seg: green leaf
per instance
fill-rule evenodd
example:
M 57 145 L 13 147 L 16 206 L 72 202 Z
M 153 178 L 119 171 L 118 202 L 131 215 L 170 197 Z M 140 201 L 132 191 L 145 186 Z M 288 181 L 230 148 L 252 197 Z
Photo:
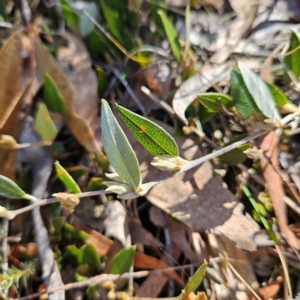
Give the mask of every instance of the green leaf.
M 140 186 L 141 182 L 141 177 L 139 165 L 136 155 L 123 131 L 114 116 L 108 104 L 105 100 L 102 100 L 101 119 L 103 140 L 105 151 L 110 162 L 115 170 L 119 175 L 127 184 L 131 186 L 136 190 Z
M 257 106 L 263 114 L 267 117 L 272 120 L 277 119 L 281 119 L 281 117 L 276 106 L 272 95 L 268 87 L 265 83 L 256 73 L 251 70 L 245 65 L 239 61 L 238 65 L 243 78 L 245 84 L 248 90 L 252 96 Z
M 87 7 L 85 8 L 85 12 L 88 14 L 83 13 L 80 19 L 79 28 L 82 36 L 85 37 L 90 34 L 93 30 L 95 26 L 95 25 L 91 19 L 88 15 L 92 16 L 94 18 L 96 17 L 97 11 L 98 8 L 94 2 L 89 2 L 91 3 L 87 3 Z
M 59 91 L 57 86 L 49 74 L 45 74 L 44 77 L 44 100 L 46 104 L 48 109 L 52 112 L 63 114 L 63 113 L 65 109 L 65 103 L 63 97 Z
M 111 262 L 110 271 L 111 274 L 123 274 L 129 271 L 133 263 L 135 253 L 136 249 L 136 246 L 132 246 L 124 249 L 119 252 L 119 253 L 115 255 Z
M 198 97 L 201 104 L 207 108 L 207 110 L 209 113 L 214 112 L 220 112 L 220 107 L 216 104 L 217 100 L 219 100 L 222 105 L 225 106 L 232 102 L 232 97 L 231 97 L 228 95 L 217 93 L 202 93 L 204 94 L 199 94 Z
M 45 142 L 52 142 L 56 137 L 58 132 L 56 127 L 50 116 L 47 108 L 45 104 L 41 102 L 38 106 L 38 109 L 35 118 L 35 129 L 41 137 Z
M 178 39 L 177 32 L 172 22 L 164 11 L 160 9 L 159 11 L 158 9 L 158 14 L 160 15 L 164 28 L 165 31 L 173 53 L 176 59 L 179 63 L 182 61 L 181 50 L 180 45 Z
M 119 13 L 117 9 L 114 9 L 107 5 L 104 0 L 101 0 L 100 3 L 104 17 L 107 23 L 109 29 L 113 35 L 117 38 L 120 43 L 122 43 L 122 28 L 124 31 L 124 25 L 121 18 Z
M 73 9 L 68 0 L 60 0 L 60 4 L 62 8 L 62 12 L 67 24 L 70 25 L 74 25 L 78 24 L 80 19 L 78 15 L 77 16 Z
M 0 175 L 0 195 L 1 195 L 8 198 L 22 198 L 29 199 L 30 195 L 28 195 L 14 182 L 8 178 L 4 176 Z
M 205 276 L 207 264 L 206 260 L 198 269 L 191 279 L 189 281 L 186 286 L 185 285 L 184 291 L 188 293 L 188 292 L 192 292 L 196 290 L 203 280 Z
M 287 55 L 285 57 L 285 62 L 291 71 L 292 70 L 297 79 L 299 79 L 300 73 L 300 47 L 299 49 L 300 43 L 298 37 L 295 32 L 291 32 L 290 43 L 290 45 L 287 51 Z
M 278 107 L 285 104 L 289 103 L 289 99 L 288 98 L 279 87 L 274 84 L 271 84 L 266 82 L 266 83 L 270 90 L 276 105 Z
M 233 68 L 231 71 L 230 82 L 231 80 L 231 93 L 233 100 L 235 106 L 239 114 L 245 119 L 249 119 L 253 113 L 261 114 L 261 111 L 260 111 L 255 103 L 253 98 L 249 92 L 244 82 L 243 78 L 241 74 L 237 69 Z
M 230 166 L 234 166 L 240 163 L 241 163 L 247 159 L 247 155 L 244 153 L 242 152 L 252 147 L 250 143 L 246 143 L 218 157 L 221 163 L 222 163 L 226 164 Z
M 152 154 L 156 156 L 167 154 L 175 157 L 179 155 L 178 147 L 175 141 L 171 135 L 165 130 L 153 122 L 137 114 L 132 112 L 125 108 L 121 106 L 117 105 L 117 109 L 119 114 L 131 131 L 139 143 Z
M 83 264 L 88 266 L 89 270 L 99 273 L 101 268 L 101 264 L 99 256 L 96 251 L 95 247 L 91 244 L 87 244 L 81 247 L 79 256 L 80 264 Z
M 58 177 L 63 183 L 67 189 L 71 191 L 73 193 L 78 194 L 76 193 L 81 193 L 81 191 L 78 185 L 77 184 L 67 171 L 62 167 L 58 161 L 57 161 L 53 164 L 55 165 L 56 173 Z

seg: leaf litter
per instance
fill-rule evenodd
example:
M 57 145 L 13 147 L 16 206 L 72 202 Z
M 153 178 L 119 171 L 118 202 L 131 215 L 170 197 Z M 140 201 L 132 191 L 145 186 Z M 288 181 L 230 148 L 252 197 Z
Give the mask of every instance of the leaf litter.
M 213 100 L 214 114 L 210 114 L 198 99 L 198 95 L 213 92 L 235 98 L 237 85 L 229 80 L 231 67 L 241 60 L 256 73 L 247 73 L 240 62 L 242 87 L 249 93 L 263 114 L 272 119 L 281 117 L 276 110 L 283 111 L 277 101 L 271 102 L 272 97 L 285 97 L 284 102 L 298 106 L 298 69 L 299 5 L 294 1 L 270 1 L 266 4 L 235 1 L 210 0 L 203 3 L 205 10 L 192 3 L 189 28 L 184 19 L 187 2 L 168 0 L 166 4 L 142 3 L 108 3 L 102 0 L 109 23 L 105 30 L 115 38 L 106 41 L 85 13 L 77 17 L 63 8 L 64 19 L 73 32 L 66 31 L 58 36 L 49 34 L 55 27 L 50 15 L 42 13 L 40 19 L 44 24 L 39 38 L 33 30 L 26 32 L 17 30 L 11 35 L 5 30 L 1 34 L 5 39 L 0 54 L 1 75 L 0 80 L 0 132 L 3 137 L 10 137 L 12 143 L 0 149 L 1 174 L 17 182 L 21 189 L 42 198 L 65 190 L 53 174 L 53 162 L 56 158 L 66 167 L 82 166 L 87 170 L 86 174 L 73 178 L 84 192 L 89 182 L 96 177 L 98 189 L 104 189 L 105 173 L 111 170 L 102 151 L 103 141 L 98 139 L 99 105 L 98 85 L 101 79 L 92 67 L 92 60 L 112 65 L 125 79 L 128 75 L 135 80 L 127 81 L 152 121 L 154 116 L 164 122 L 154 121 L 163 127 L 174 123 L 177 135 L 182 135 L 180 123 L 172 119 L 140 92 L 141 86 L 146 86 L 167 105 L 171 105 L 179 118 L 189 127 L 204 130 L 207 139 L 213 140 L 208 146 L 199 136 L 175 137 L 182 158 L 191 160 L 213 151 L 212 144 L 220 148 L 248 126 L 247 120 L 237 121 L 231 116 L 236 113 L 255 124 L 267 123 L 242 104 Z M 19 252 L 1 253 L 1 258 L 8 261 L 9 273 L 14 266 L 21 272 L 21 261 L 30 261 L 40 254 L 42 271 L 50 273 L 50 281 L 44 280 L 48 290 L 63 283 L 72 283 L 108 273 L 115 257 L 130 252 L 132 243 L 137 245 L 135 260 L 128 258 L 127 270 L 155 270 L 170 267 L 181 269 L 148 274 L 146 279 L 137 279 L 125 294 L 131 296 L 131 289 L 137 297 L 157 297 L 171 295 L 183 299 L 186 295 L 179 294 L 196 271 L 196 266 L 190 266 L 189 275 L 182 270 L 191 262 L 202 266 L 204 258 L 209 262 L 204 283 L 199 289 L 211 298 L 250 299 L 287 298 L 286 282 L 293 282 L 295 288 L 298 283 L 299 261 L 294 250 L 299 250 L 298 199 L 299 173 L 296 161 L 300 155 L 297 138 L 286 136 L 282 139 L 279 131 L 270 133 L 254 144 L 265 151 L 257 162 L 244 161 L 245 165 L 228 166 L 216 159 L 157 185 L 145 196 L 134 200 L 120 202 L 112 196 L 81 199 L 73 215 L 57 206 L 42 209 L 43 222 L 36 208 L 32 220 L 24 214 L 11 221 L 9 231 L 2 233 L 3 246 L 16 240 L 16 234 L 22 235 L 19 248 L 34 242 L 34 251 L 25 259 Z M 43 102 L 40 91 L 46 72 L 52 78 L 65 102 L 65 110 L 60 117 L 49 111 L 35 120 L 37 131 L 47 143 L 43 144 L 32 126 L 37 109 Z M 133 138 L 124 124 L 120 122 L 139 160 L 143 182 L 149 182 L 163 177 L 162 173 L 149 164 L 152 158 Z M 139 113 L 136 105 L 127 103 L 123 87 L 118 84 L 106 68 L 104 74 L 107 99 Z M 33 286 L 45 287 L 43 280 L 35 275 L 27 282 L 36 281 L 28 290 L 23 289 L 19 295 L 11 288 L 5 293 L 11 297 L 27 296 Z M 0 4 L 0 14 L 6 22 L 18 22 L 18 8 L 3 10 Z M 126 61 L 119 50 L 129 57 L 133 48 L 136 61 L 152 61 L 151 65 L 135 65 Z M 254 213 L 249 200 L 242 192 L 245 184 L 258 207 L 265 206 Z M 87 11 L 104 26 L 96 3 L 87 7 Z M 292 121 L 284 124 L 283 129 L 290 132 L 298 126 L 300 119 L 297 115 Z M 254 75 L 260 73 L 264 80 L 277 84 L 270 94 L 264 84 Z M 281 250 L 292 270 L 287 274 L 278 258 Z M 291 175 L 284 166 L 284 154 L 295 168 Z M 116 286 L 109 288 L 110 293 L 127 289 L 121 280 Z M 31 21 L 29 13 L 21 9 L 24 19 L 38 27 L 36 20 Z M 76 243 L 77 253 L 75 259 L 66 249 Z M 262 191 L 267 192 L 269 206 L 258 196 Z M 32 221 L 35 225 L 36 238 L 28 234 Z M 79 291 L 97 298 L 90 287 Z M 8 205 L 18 207 L 26 205 L 15 199 Z M 155 28 L 158 32 L 152 31 L 134 31 L 135 28 Z M 48 267 L 54 257 L 58 260 L 51 271 Z M 250 258 L 256 254 L 260 258 L 259 265 Z M 201 235 L 202 242 L 196 243 L 195 234 Z M 187 47 L 191 54 L 191 63 L 187 61 Z M 63 1 L 71 10 L 74 3 Z M 106 296 L 107 290 L 94 288 Z M 280 238 L 280 249 L 273 244 Z M 134 41 L 139 35 L 139 50 Z M 157 13 L 160 8 L 164 25 Z M 59 23 L 63 24 L 62 15 L 58 14 Z M 267 234 L 272 229 L 277 238 Z M 169 132 L 174 136 L 174 128 L 168 127 Z M 261 255 L 261 249 L 265 249 L 268 255 Z M 157 59 L 164 52 L 162 63 Z M 256 222 L 263 217 L 265 224 Z M 68 294 L 75 299 L 75 291 Z M 210 269 L 218 276 L 209 275 Z M 261 279 L 262 270 L 267 279 Z M 61 291 L 60 300 L 65 297 Z M 84 258 L 89 252 L 89 259 Z M 136 7 L 140 8 L 139 16 Z

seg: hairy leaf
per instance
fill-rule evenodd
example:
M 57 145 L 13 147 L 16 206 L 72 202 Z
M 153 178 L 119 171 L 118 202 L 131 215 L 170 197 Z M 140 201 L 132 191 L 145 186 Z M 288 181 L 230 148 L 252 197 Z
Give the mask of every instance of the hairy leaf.
M 8 198 L 25 198 L 29 199 L 30 196 L 25 193 L 17 184 L 8 178 L 4 176 L 0 175 L 0 195 L 1 195 Z
M 243 78 L 245 84 L 248 90 L 252 96 L 257 106 L 263 114 L 267 117 L 271 119 L 279 119 L 281 118 L 272 95 L 267 85 L 256 73 L 251 70 L 245 65 L 239 61 L 238 65 Z
M 110 162 L 116 171 L 119 175 L 125 182 L 136 190 L 140 186 L 141 182 L 141 177 L 139 165 L 136 155 L 123 131 L 114 116 L 108 104 L 105 100 L 102 100 L 101 122 L 102 126 L 102 131 L 104 146 L 107 155 Z

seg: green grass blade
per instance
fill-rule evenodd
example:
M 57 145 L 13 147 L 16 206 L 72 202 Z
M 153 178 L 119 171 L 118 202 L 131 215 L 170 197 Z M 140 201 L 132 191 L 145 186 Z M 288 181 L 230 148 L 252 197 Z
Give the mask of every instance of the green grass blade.
M 143 117 L 136 114 L 121 106 L 117 105 L 117 109 L 119 114 L 124 121 L 132 132 L 135 137 L 140 144 L 152 154 L 156 156 L 167 154 L 174 156 L 178 156 L 179 154 L 178 148 L 176 143 L 172 136 L 165 130 L 153 122 Z
M 141 177 L 139 165 L 136 155 L 123 131 L 114 116 L 108 104 L 105 100 L 102 100 L 102 109 L 101 116 L 102 132 L 105 151 L 111 164 L 119 175 L 127 184 L 131 186 L 136 190 L 140 186 L 141 182 Z
M 77 184 L 67 171 L 62 167 L 58 161 L 57 161 L 53 164 L 55 165 L 56 173 L 58 177 L 63 183 L 67 189 L 71 191 L 73 193 L 78 194 L 76 193 L 81 193 L 81 191 L 78 185 Z
M 158 14 L 160 15 L 164 28 L 165 31 L 173 53 L 176 59 L 179 63 L 182 61 L 181 50 L 180 45 L 178 39 L 177 32 L 174 26 L 171 21 L 163 10 L 158 10 Z

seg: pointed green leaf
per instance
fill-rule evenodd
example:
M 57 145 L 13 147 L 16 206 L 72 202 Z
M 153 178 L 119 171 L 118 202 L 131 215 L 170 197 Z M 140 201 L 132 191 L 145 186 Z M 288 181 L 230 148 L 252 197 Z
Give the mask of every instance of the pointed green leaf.
M 285 104 L 289 103 L 289 99 L 288 98 L 279 87 L 274 84 L 266 83 L 270 90 L 276 105 L 278 107 Z
M 198 94 L 199 101 L 200 101 L 202 105 L 206 107 L 208 112 L 220 112 L 220 108 L 217 104 L 218 99 L 222 105 L 225 106 L 232 102 L 232 97 L 231 97 L 228 95 L 217 93 L 204 93 L 202 94 Z
M 44 100 L 46 104 L 48 109 L 52 112 L 63 114 L 65 107 L 65 103 L 63 97 L 59 91 L 57 86 L 49 74 L 45 74 L 44 77 Z
M 58 132 L 56 127 L 50 116 L 47 108 L 45 104 L 41 102 L 38 106 L 38 109 L 35 118 L 35 128 L 38 133 L 45 142 L 52 142 L 56 137 Z
M 256 73 L 251 70 L 245 65 L 239 61 L 238 65 L 243 78 L 245 84 L 248 90 L 252 96 L 257 106 L 263 114 L 267 117 L 272 120 L 277 119 L 281 119 L 281 118 L 271 93 L 268 87 L 265 83 Z
M 124 121 L 132 132 L 135 137 L 140 144 L 144 147 L 152 154 L 156 156 L 167 154 L 174 156 L 178 156 L 179 154 L 178 148 L 176 143 L 172 136 L 165 130 L 153 122 L 141 116 L 126 109 L 121 106 L 117 105 L 117 109 L 119 114 Z
M 127 184 L 131 186 L 136 190 L 140 186 L 141 182 L 141 177 L 139 165 L 136 155 L 123 131 L 114 116 L 108 104 L 105 100 L 102 100 L 101 119 L 103 140 L 104 144 L 105 151 L 107 155 L 110 162 L 115 170 L 119 175 Z
M 204 262 L 198 269 L 191 279 L 189 281 L 186 286 L 185 285 L 184 291 L 188 293 L 189 292 L 194 292 L 202 282 L 205 276 L 206 270 L 207 264 L 208 266 L 207 262 Z
M 243 78 L 240 72 L 235 68 L 234 67 L 231 71 L 231 77 L 230 75 L 231 85 L 231 93 L 233 100 L 235 106 L 239 114 L 245 119 L 249 119 L 253 113 L 261 114 L 261 111 L 260 111 L 255 103 L 253 98 L 249 92 L 243 80 Z
M 287 55 L 285 57 L 285 62 L 291 71 L 292 70 L 297 79 L 299 79 L 300 73 L 300 42 L 298 37 L 295 32 L 291 32 L 290 43 L 289 47 L 287 51 Z
M 81 191 L 78 185 L 77 184 L 67 171 L 62 167 L 58 161 L 57 161 L 53 164 L 55 165 L 56 173 L 58 177 L 63 183 L 67 189 L 71 191 L 73 193 L 78 194 L 76 193 L 81 193 Z
M 136 247 L 137 246 L 133 246 L 124 249 L 119 252 L 119 253 L 115 255 L 111 262 L 110 271 L 111 274 L 123 274 L 129 271 L 133 263 Z
M 163 10 L 158 10 L 158 14 L 160 15 L 164 28 L 165 31 L 173 53 L 177 61 L 180 62 L 182 61 L 181 50 L 180 45 L 178 39 L 177 32 L 174 26 L 171 21 Z
M 28 195 L 14 182 L 8 178 L 4 176 L 0 175 L 0 195 L 1 195 L 8 198 L 28 198 L 29 195 Z

